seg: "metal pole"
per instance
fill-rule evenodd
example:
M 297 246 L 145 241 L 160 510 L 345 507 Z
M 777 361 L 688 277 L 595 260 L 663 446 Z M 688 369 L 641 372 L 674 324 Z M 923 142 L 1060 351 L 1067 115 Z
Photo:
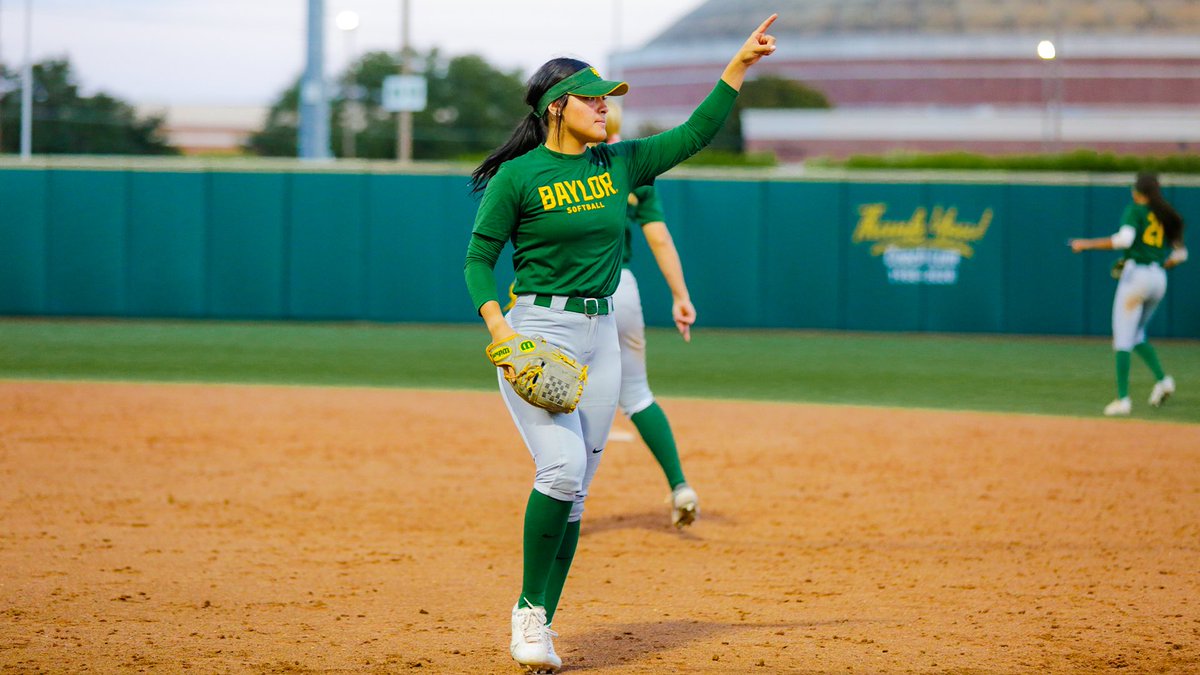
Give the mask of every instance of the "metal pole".
M 400 111 L 398 115 L 397 142 L 397 160 L 402 163 L 409 163 L 412 159 L 412 111 Z M 410 34 L 411 20 L 410 4 L 409 0 L 402 0 L 401 9 L 401 23 L 400 74 L 411 74 Z
M 1057 71 L 1055 62 L 1057 58 L 1057 47 L 1054 42 L 1044 40 L 1038 44 L 1037 53 L 1042 62 L 1039 66 L 1041 70 L 1042 92 L 1042 152 L 1047 153 L 1055 150 L 1055 94 Z
M 331 157 L 329 108 L 324 69 L 324 0 L 308 0 L 307 43 L 307 54 L 306 69 L 301 83 L 300 102 L 299 157 L 307 159 L 327 159 Z
M 622 0 L 614 0 L 613 35 L 613 48 L 618 51 L 622 48 L 623 37 L 622 33 L 623 29 L 623 21 Z
M 1040 64 L 1043 70 L 1042 77 L 1042 152 L 1047 153 L 1051 151 L 1052 143 L 1052 83 L 1049 71 L 1052 66 L 1050 62 L 1045 60 Z
M 611 77 L 619 77 L 619 70 L 616 65 L 614 56 L 621 51 L 623 38 L 622 34 L 623 26 L 623 15 L 622 0 L 614 0 L 613 9 L 612 51 L 607 66 L 607 70 Z
M 2 51 L 3 43 L 3 24 L 2 20 L 3 16 L 2 0 L 0 0 L 0 65 L 4 64 Z M 2 125 L 3 111 L 2 106 L 0 106 L 0 154 L 3 154 L 3 123 Z M 0 97 L 4 91 L 0 88 Z
M 1062 54 L 1058 54 L 1054 62 L 1054 95 L 1053 146 L 1055 152 L 1062 152 L 1062 126 L 1063 108 L 1065 104 L 1064 79 L 1063 75 Z M 1056 43 L 1061 48 L 1062 44 L 1061 15 L 1059 21 L 1059 27 L 1056 31 Z
M 354 93 L 357 87 L 357 83 L 353 76 L 354 58 L 354 34 L 356 29 L 344 30 L 346 37 L 346 44 L 347 72 L 351 79 L 347 89 L 347 94 L 343 103 L 342 127 L 343 131 L 342 142 L 344 158 L 356 158 L 356 131 L 353 126 L 352 114 L 357 113 L 357 97 Z
M 22 94 L 21 143 L 20 157 L 26 161 L 30 159 L 32 152 L 32 91 L 33 87 L 32 38 L 32 0 L 26 0 L 25 7 L 25 27 L 24 64 L 22 76 Z
M 1052 113 L 1052 143 L 1051 147 L 1053 152 L 1061 152 L 1061 144 L 1062 110 L 1063 106 L 1062 95 L 1062 84 L 1060 59 L 1055 59 L 1053 66 L 1054 74 L 1052 98 L 1053 102 Z

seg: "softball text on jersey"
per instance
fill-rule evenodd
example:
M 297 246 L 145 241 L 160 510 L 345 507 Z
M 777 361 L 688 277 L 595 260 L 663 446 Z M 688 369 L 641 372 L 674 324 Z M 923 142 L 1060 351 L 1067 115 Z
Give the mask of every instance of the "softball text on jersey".
M 858 205 L 859 220 L 852 236 L 852 243 L 871 242 L 870 255 L 881 257 L 887 270 L 889 283 L 947 285 L 956 283 L 961 259 L 974 257 L 973 244 L 983 239 L 993 219 L 993 210 L 986 207 L 976 222 L 959 221 L 957 208 L 936 206 L 932 210 L 919 206 L 907 220 L 889 220 L 885 218 L 888 206 L 884 202 Z

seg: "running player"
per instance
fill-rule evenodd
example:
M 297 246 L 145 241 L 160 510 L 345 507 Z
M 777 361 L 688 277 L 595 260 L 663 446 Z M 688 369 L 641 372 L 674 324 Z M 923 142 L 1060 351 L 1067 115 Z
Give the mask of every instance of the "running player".
M 748 68 L 775 50 L 775 38 L 765 33 L 776 18 L 773 14 L 740 46 L 712 91 L 683 125 L 649 138 L 604 145 L 608 95 L 625 94 L 627 84 L 603 80 L 594 68 L 574 59 L 558 58 L 545 63 L 529 80 L 525 100 L 532 110 L 507 141 L 472 172 L 473 187 L 483 191 L 464 266 L 467 289 L 495 344 L 518 334 L 542 336 L 590 369 L 587 385 L 576 412 L 553 415 L 518 398 L 498 372 L 502 397 L 535 462 L 535 476 L 525 514 L 522 589 L 511 614 L 510 654 L 529 671 L 556 672 L 563 663 L 554 651 L 550 626 L 577 546 L 584 502 L 615 415 L 620 387 L 620 354 L 612 298 L 620 277 L 628 194 L 700 150 L 713 138 L 732 109 Z M 512 241 L 517 303 L 506 316 L 496 298 L 493 268 L 506 242 Z
M 669 485 L 672 524 L 679 528 L 689 526 L 698 514 L 698 495 L 686 482 L 673 433 L 668 419 L 649 388 L 646 361 L 645 326 L 638 283 L 629 266 L 632 256 L 633 228 L 640 227 L 672 294 L 672 315 L 677 328 L 685 341 L 690 341 L 690 328 L 696 318 L 696 311 L 690 299 L 678 253 L 666 224 L 656 189 L 652 184 L 636 188 L 630 195 L 620 282 L 613 297 L 619 310 L 616 315 L 618 335 L 620 340 L 622 373 L 619 405 L 633 423 L 660 466 Z M 619 105 L 610 104 L 607 118 L 607 143 L 620 142 L 621 114 Z
M 1164 372 L 1155 350 L 1147 340 L 1146 327 L 1166 293 L 1167 281 L 1165 271 L 1187 260 L 1187 251 L 1183 243 L 1184 223 L 1179 214 L 1163 197 L 1157 175 L 1149 173 L 1138 174 L 1132 190 L 1133 203 L 1126 208 L 1119 230 L 1110 237 L 1070 240 L 1070 246 L 1075 253 L 1087 250 L 1124 250 L 1123 263 L 1112 309 L 1113 345 L 1115 353 L 1117 398 L 1105 407 L 1104 414 L 1108 416 L 1129 415 L 1132 408 L 1129 392 L 1130 352 L 1135 352 L 1144 360 L 1156 379 L 1149 400 L 1150 405 L 1158 407 L 1175 391 L 1175 380 Z

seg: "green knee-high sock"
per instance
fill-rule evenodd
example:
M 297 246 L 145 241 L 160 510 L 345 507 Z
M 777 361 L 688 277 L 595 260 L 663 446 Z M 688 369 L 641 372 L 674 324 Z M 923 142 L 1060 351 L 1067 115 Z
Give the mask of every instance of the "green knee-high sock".
M 576 551 L 580 534 L 580 521 L 568 522 L 561 545 L 550 571 L 545 594 L 547 618 L 547 624 L 552 622 L 570 568 Z
M 532 489 L 525 514 L 523 543 L 524 547 L 524 558 L 521 606 L 546 606 L 546 593 L 547 583 L 556 555 L 560 548 L 573 502 L 557 500 Z
M 1128 396 L 1131 355 L 1130 351 L 1115 351 L 1116 375 L 1118 398 L 1125 398 Z
M 1151 344 L 1147 342 L 1143 342 L 1134 347 L 1134 352 L 1138 354 L 1144 361 L 1151 371 L 1157 381 L 1163 379 L 1165 374 L 1158 358 L 1156 351 Z
M 653 402 L 650 406 L 631 416 L 631 420 L 660 465 L 669 484 L 672 489 L 686 481 L 684 477 L 674 437 L 667 417 L 657 402 Z

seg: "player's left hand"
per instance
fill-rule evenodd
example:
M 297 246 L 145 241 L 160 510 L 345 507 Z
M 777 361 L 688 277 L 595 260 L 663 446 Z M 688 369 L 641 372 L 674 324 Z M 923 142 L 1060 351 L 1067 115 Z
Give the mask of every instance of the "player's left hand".
M 747 67 L 756 64 L 762 57 L 772 54 L 776 49 L 776 38 L 766 32 L 779 15 L 773 13 L 754 31 L 742 46 L 735 58 Z
M 673 318 L 678 330 L 686 342 L 690 342 L 690 329 L 696 318 L 696 311 L 690 300 L 676 300 L 673 304 L 672 310 Z
M 1078 253 L 1086 250 L 1086 245 L 1085 240 L 1081 239 L 1072 239 L 1067 242 L 1071 248 L 1073 252 Z
M 574 412 L 581 398 L 587 378 L 588 367 L 580 365 L 563 351 L 540 336 L 526 336 L 515 332 L 512 336 L 502 341 L 489 344 L 485 351 L 489 361 L 504 372 L 504 376 L 518 396 L 530 404 L 553 413 L 568 414 Z

